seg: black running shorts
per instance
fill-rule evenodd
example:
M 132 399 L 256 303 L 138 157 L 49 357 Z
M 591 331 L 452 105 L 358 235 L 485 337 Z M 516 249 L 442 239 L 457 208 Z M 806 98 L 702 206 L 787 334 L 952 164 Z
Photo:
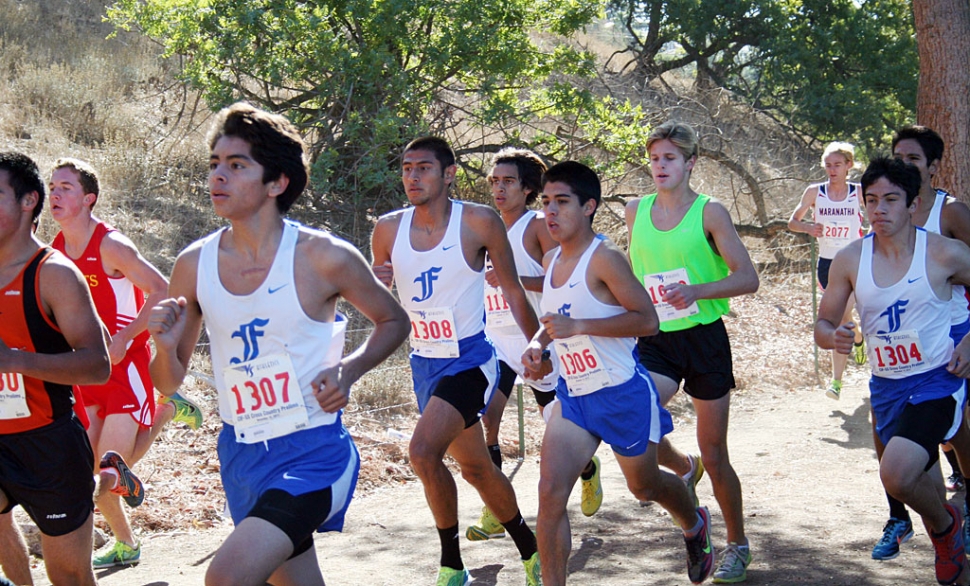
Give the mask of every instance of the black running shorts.
M 85 431 L 72 412 L 41 428 L 20 433 L 0 435 L 0 487 L 7 496 L 9 503 L 2 513 L 8 512 L 19 503 L 36 524 L 43 534 L 55 537 L 68 534 L 82 526 L 93 512 L 94 480 L 93 476 L 94 454 Z
M 661 332 L 654 336 L 638 338 L 638 349 L 641 363 L 648 371 L 673 379 L 678 385 L 684 380 L 684 391 L 692 397 L 701 400 L 716 400 L 728 394 L 735 386 L 730 344 L 723 320 L 719 319 L 711 324 L 698 325 L 688 329 L 672 332 Z

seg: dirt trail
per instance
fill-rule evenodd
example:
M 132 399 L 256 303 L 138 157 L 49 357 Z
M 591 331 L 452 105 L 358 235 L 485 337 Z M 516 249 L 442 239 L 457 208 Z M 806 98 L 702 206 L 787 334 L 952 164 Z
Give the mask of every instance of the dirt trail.
M 887 515 L 872 448 L 863 368 L 850 368 L 841 403 L 828 400 L 819 389 L 813 392 L 751 388 L 734 396 L 730 437 L 733 460 L 744 487 L 746 526 L 755 557 L 747 584 L 885 585 L 934 583 L 932 547 L 922 526 L 895 561 L 879 562 L 870 559 L 871 546 L 880 534 Z M 433 582 L 437 566 L 438 540 L 418 482 L 386 487 L 353 502 L 344 534 L 317 536 L 316 547 L 325 578 L 330 586 L 368 584 L 425 585 Z M 613 586 L 623 584 L 687 584 L 682 539 L 660 507 L 640 508 L 625 487 L 610 450 L 601 447 L 605 500 L 600 512 L 591 519 L 581 516 L 576 489 L 569 512 L 573 526 L 573 549 L 570 561 L 571 583 Z M 158 534 L 144 540 L 143 562 L 135 568 L 98 571 L 101 585 L 201 585 L 210 557 L 231 528 L 227 523 L 207 531 Z M 479 586 L 521 585 L 525 578 L 510 539 L 472 544 L 462 539 L 463 558 Z M 537 508 L 538 457 L 530 453 L 522 463 L 505 464 L 519 495 L 521 510 L 532 524 Z M 716 546 L 724 546 L 724 525 L 707 477 L 699 485 L 700 498 L 712 511 Z M 470 487 L 459 479 L 461 528 L 476 520 L 480 504 Z M 685 449 L 695 445 L 692 423 L 679 425 L 674 442 Z M 34 569 L 37 585 L 47 584 L 42 563 Z

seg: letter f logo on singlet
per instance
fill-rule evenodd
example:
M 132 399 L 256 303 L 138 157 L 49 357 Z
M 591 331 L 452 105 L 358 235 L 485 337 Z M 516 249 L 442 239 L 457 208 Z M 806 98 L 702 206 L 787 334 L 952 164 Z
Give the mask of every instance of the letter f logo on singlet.
M 897 301 L 886 309 L 879 317 L 887 316 L 889 325 L 889 331 L 877 330 L 877 334 L 885 334 L 897 332 L 901 325 L 901 315 L 907 310 L 903 309 L 909 302 L 909 300 L 901 300 L 903 299 Z
M 241 325 L 238 330 L 231 334 L 231 338 L 238 338 L 242 339 L 244 345 L 242 358 L 234 357 L 230 359 L 230 364 L 237 364 L 255 359 L 259 355 L 258 338 L 265 336 L 265 332 L 258 328 L 263 328 L 269 323 L 269 319 L 254 318 L 251 322 Z
M 413 302 L 421 302 L 430 298 L 433 294 L 433 284 L 438 278 L 438 274 L 442 269 L 442 267 L 433 267 L 421 273 L 413 282 L 417 283 L 420 282 L 422 289 L 422 293 L 420 298 L 416 296 L 411 298 Z
M 560 315 L 569 316 L 570 316 L 571 304 L 563 304 L 557 311 Z

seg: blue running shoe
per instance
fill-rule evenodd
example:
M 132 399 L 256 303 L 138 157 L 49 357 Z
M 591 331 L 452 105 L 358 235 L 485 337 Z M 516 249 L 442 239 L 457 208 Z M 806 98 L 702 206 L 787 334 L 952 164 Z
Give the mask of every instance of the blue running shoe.
M 872 550 L 872 558 L 876 560 L 888 560 L 893 559 L 899 555 L 900 551 L 900 545 L 909 540 L 914 534 L 912 522 L 909 520 L 903 520 L 895 518 L 890 518 L 884 528 L 882 537 Z

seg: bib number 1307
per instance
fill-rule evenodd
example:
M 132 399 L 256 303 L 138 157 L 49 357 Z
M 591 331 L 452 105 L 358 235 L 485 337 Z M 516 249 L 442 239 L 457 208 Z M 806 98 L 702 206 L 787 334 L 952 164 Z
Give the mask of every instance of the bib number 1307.
M 263 406 L 274 407 L 281 398 L 284 403 L 289 401 L 289 372 L 275 373 L 272 378 L 264 376 L 257 381 L 247 380 L 242 383 L 242 390 L 239 384 L 230 387 L 235 397 L 236 405 L 235 414 L 240 415 L 250 411 L 259 411 Z M 278 389 L 281 397 L 276 396 Z
M 308 415 L 298 377 L 288 354 L 282 353 L 258 358 L 248 362 L 227 367 L 223 372 L 225 385 L 229 392 L 232 412 L 232 418 L 237 440 L 242 443 L 254 443 L 279 437 L 307 427 L 309 423 Z

